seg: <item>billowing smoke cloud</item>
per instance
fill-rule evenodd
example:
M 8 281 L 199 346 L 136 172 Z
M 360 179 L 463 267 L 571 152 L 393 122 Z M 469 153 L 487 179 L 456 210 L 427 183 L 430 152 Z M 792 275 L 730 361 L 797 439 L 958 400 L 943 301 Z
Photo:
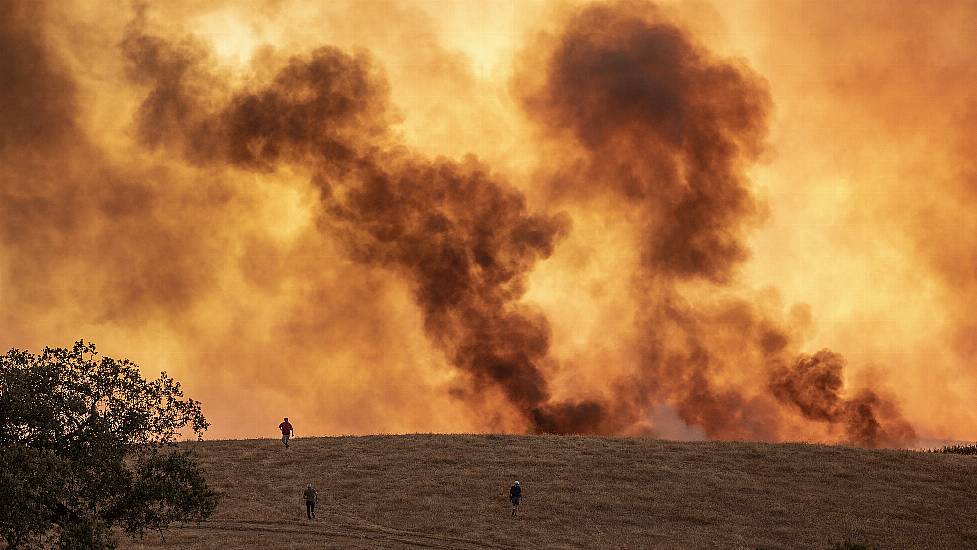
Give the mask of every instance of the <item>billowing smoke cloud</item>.
M 553 177 L 554 193 L 567 201 L 586 200 L 609 193 L 637 213 L 641 261 L 636 271 L 635 300 L 642 305 L 639 365 L 609 406 L 625 425 L 646 414 L 651 403 L 668 402 L 689 425 L 702 426 L 712 438 L 783 438 L 784 409 L 798 408 L 804 418 L 844 426 L 845 440 L 866 446 L 910 443 L 916 436 L 892 404 L 867 390 L 848 401 L 840 397 L 842 359 L 826 350 L 811 358 L 799 356 L 790 367 L 783 367 L 796 347 L 789 341 L 788 330 L 747 304 L 734 299 L 718 306 L 700 298 L 692 303 L 682 289 L 695 285 L 707 289 L 730 282 L 738 266 L 748 257 L 743 235 L 762 209 L 752 195 L 745 170 L 763 153 L 771 100 L 764 80 L 740 63 L 715 58 L 651 4 L 629 2 L 585 7 L 572 14 L 562 32 L 551 38 L 533 69 L 542 69 L 543 76 L 525 75 L 524 107 L 552 138 L 570 141 L 578 158 L 560 164 L 584 168 L 573 174 L 558 166 Z M 736 348 L 728 348 L 719 335 L 730 332 L 737 336 Z M 750 372 L 747 380 L 731 384 L 730 371 Z M 770 376 L 771 396 L 762 378 Z
M 661 435 L 680 438 L 811 439 L 869 446 L 910 444 L 916 435 L 891 393 L 920 400 L 900 354 L 878 354 L 891 340 L 883 323 L 870 339 L 858 331 L 812 345 L 813 315 L 831 309 L 830 326 L 859 310 L 858 299 L 792 288 L 790 298 L 812 302 L 788 307 L 743 274 L 752 255 L 770 254 L 750 240 L 771 214 L 807 216 L 816 206 L 763 200 L 750 179 L 770 150 L 798 159 L 829 141 L 850 149 L 874 135 L 949 135 L 956 146 L 885 174 L 938 173 L 947 196 L 891 193 L 889 202 L 856 218 L 854 241 L 900 227 L 910 243 L 884 245 L 924 259 L 936 274 L 946 326 L 927 328 L 934 316 L 898 316 L 904 332 L 947 335 L 946 350 L 903 355 L 948 365 L 941 352 L 963 363 L 973 358 L 971 239 L 950 237 L 971 224 L 972 161 L 941 172 L 933 167 L 961 160 L 972 141 L 957 125 L 974 114 L 964 91 L 951 96 L 952 122 L 910 100 L 928 94 L 875 95 L 864 90 L 943 89 L 944 72 L 905 51 L 906 66 L 870 72 L 874 86 L 842 68 L 875 66 L 880 55 L 862 51 L 857 32 L 839 37 L 846 54 L 874 59 L 848 63 L 818 37 L 834 36 L 833 15 L 809 6 L 800 46 L 745 61 L 716 55 L 712 36 L 695 38 L 675 14 L 640 1 L 553 8 L 559 23 L 518 55 L 515 79 L 503 71 L 477 77 L 463 56 L 438 44 L 440 19 L 409 3 L 337 3 L 298 23 L 286 16 L 299 0 L 253 3 L 262 20 L 229 4 L 174 2 L 109 13 L 78 3 L 20 3 L 0 14 L 0 168 L 0 337 L 5 345 L 31 348 L 93 338 L 105 350 L 174 372 L 205 405 L 219 436 L 257 435 L 278 411 L 302 420 L 303 433 L 439 430 L 479 430 Z M 784 96 L 783 81 L 806 90 L 821 77 L 816 104 L 838 135 L 801 138 L 800 154 L 782 128 L 772 147 L 765 143 L 778 111 L 796 116 L 797 98 Z M 783 76 L 786 51 L 832 53 L 794 81 Z M 954 427 L 918 406 L 907 415 L 915 425 L 950 435 Z M 277 25 L 303 39 L 262 46 L 252 37 Z M 916 109 L 939 122 L 939 131 L 886 118 Z M 793 257 L 825 258 L 840 250 L 809 247 L 788 250 Z M 951 56 L 961 83 L 972 81 L 973 61 Z M 871 191 L 888 189 L 856 169 L 848 177 Z M 795 8 L 779 8 L 768 23 L 787 26 Z M 837 278 L 857 279 L 858 270 L 839 262 Z M 794 188 L 793 174 L 778 173 L 777 189 Z M 378 30 L 391 12 L 398 35 Z M 890 216 L 894 207 L 920 209 L 907 218 Z M 851 21 L 885 17 L 865 7 Z M 519 104 L 492 95 L 507 87 Z M 580 285 L 560 291 L 558 283 L 580 279 Z M 860 120 L 844 134 L 846 116 Z M 238 43 L 241 60 L 224 50 Z M 917 12 L 911 19 L 941 21 Z
M 679 27 L 659 20 L 651 4 L 613 4 L 588 7 L 572 18 L 545 63 L 546 81 L 536 94 L 526 97 L 525 105 L 551 129 L 570 133 L 585 149 L 587 172 L 585 178 L 563 177 L 557 185 L 579 187 L 578 194 L 596 193 L 608 188 L 641 205 L 644 222 L 643 260 L 650 268 L 671 277 L 700 277 L 721 281 L 729 277 L 734 265 L 748 256 L 742 241 L 743 227 L 756 210 L 742 171 L 762 151 L 770 99 L 761 80 L 746 68 L 712 60 Z
M 477 385 L 492 383 L 501 386 L 509 400 L 527 415 L 547 417 L 540 408 L 549 398 L 546 382 L 538 364 L 545 359 L 550 344 L 548 323 L 541 314 L 517 303 L 525 291 L 525 275 L 536 261 L 550 255 L 557 239 L 569 229 L 567 219 L 528 213 L 522 195 L 492 178 L 487 169 L 472 158 L 463 164 L 445 161 L 427 162 L 416 158 L 398 159 L 388 157 L 357 175 L 360 183 L 349 189 L 330 189 L 329 211 L 336 227 L 349 239 L 356 258 L 381 264 L 404 273 L 414 284 L 416 298 L 425 316 L 425 327 L 430 337 L 448 353 L 454 364 L 470 373 Z
M 304 59 L 292 58 L 267 87 L 253 92 L 233 93 L 224 105 L 214 105 L 222 96 L 213 92 L 219 80 L 210 67 L 212 62 L 201 45 L 189 41 L 185 44 L 172 44 L 160 37 L 142 33 L 138 19 L 131 27 L 122 45 L 128 64 L 128 74 L 135 83 L 149 86 L 150 92 L 138 109 L 136 124 L 141 142 L 152 147 L 167 143 L 181 145 L 183 154 L 196 163 L 226 162 L 252 170 L 271 170 L 278 161 L 312 159 L 335 164 L 350 164 L 370 145 L 383 136 L 387 128 L 387 85 L 365 55 L 351 56 L 333 47 L 321 47 Z
M 912 427 L 894 411 L 892 403 L 882 399 L 870 389 L 863 389 L 850 399 L 843 398 L 840 394 L 843 385 L 842 374 L 845 364 L 843 357 L 828 350 L 822 350 L 811 356 L 801 354 L 790 367 L 782 366 L 772 371 L 770 384 L 775 396 L 783 402 L 796 406 L 805 418 L 832 423 L 843 422 L 848 440 L 859 445 L 872 446 L 876 445 L 893 446 L 904 444 L 915 437 Z
M 422 313 L 427 334 L 474 383 L 476 389 L 488 385 L 500 388 L 508 400 L 540 431 L 566 431 L 574 427 L 561 418 L 578 405 L 552 405 L 539 363 L 545 360 L 550 343 L 548 323 L 540 313 L 518 303 L 525 291 L 525 277 L 536 261 L 551 254 L 558 238 L 570 228 L 566 217 L 529 213 L 524 197 L 473 157 L 460 163 L 444 159 L 428 160 L 388 141 L 387 86 L 365 55 L 352 56 L 332 47 L 319 48 L 307 56 L 291 58 L 266 87 L 232 94 L 225 104 L 206 114 L 204 103 L 192 95 L 202 85 L 194 79 L 204 58 L 133 31 L 124 44 L 136 82 L 151 82 L 152 89 L 139 109 L 139 128 L 145 144 L 176 142 L 193 162 L 224 162 L 250 170 L 270 170 L 280 162 L 293 162 L 309 167 L 325 204 L 322 225 L 339 236 L 356 260 L 389 268 L 409 279 Z
M 782 114 L 781 158 L 771 170 L 782 179 L 800 173 L 807 181 L 794 197 L 804 214 L 772 225 L 768 231 L 775 235 L 789 225 L 811 228 L 809 235 L 819 233 L 823 225 L 811 222 L 813 212 L 834 212 L 823 220 L 836 228 L 809 259 L 843 275 L 831 300 L 817 308 L 833 346 L 843 347 L 851 364 L 881 363 L 889 379 L 902 389 L 904 409 L 915 425 L 926 424 L 930 432 L 959 435 L 961 426 L 972 426 L 977 416 L 964 403 L 977 387 L 973 378 L 977 337 L 973 311 L 977 307 L 975 185 L 973 121 L 977 60 L 963 45 L 972 33 L 968 22 L 977 16 L 977 4 L 953 0 L 939 6 L 912 2 L 843 4 L 773 4 L 765 17 L 749 22 L 747 32 L 763 38 L 755 45 L 764 74 L 778 82 L 778 109 Z M 763 270 L 783 252 L 786 238 L 765 238 Z M 830 179 L 842 183 L 843 194 L 829 199 L 820 184 Z M 807 249 L 811 240 L 793 235 L 798 249 Z M 854 298 L 860 313 L 854 317 L 847 311 Z M 783 273 L 771 269 L 770 278 L 784 280 Z M 810 154 L 801 154 L 812 143 L 820 143 Z
M 336 60 L 360 67 L 357 61 L 328 49 L 317 52 L 304 75 L 282 70 L 282 79 L 304 80 L 294 96 L 278 98 L 275 84 L 255 102 L 290 101 L 304 109 L 291 121 L 257 119 L 263 110 L 244 93 L 235 104 L 207 46 L 194 38 L 169 40 L 138 32 L 148 13 L 138 10 L 134 22 L 119 21 L 118 33 L 105 44 L 71 43 L 87 52 L 81 68 L 60 47 L 62 29 L 51 22 L 75 15 L 68 4 L 31 2 L 2 10 L 0 64 L 4 69 L 0 167 L 0 323 L 4 345 L 37 348 L 85 336 L 138 361 L 150 370 L 166 369 L 176 373 L 208 407 L 218 435 L 258 434 L 285 402 L 310 432 L 404 430 L 402 426 L 427 425 L 434 429 L 469 426 L 471 421 L 444 393 L 451 382 L 438 372 L 438 361 L 416 338 L 398 286 L 387 276 L 353 266 L 302 219 L 310 214 L 298 201 L 312 192 L 301 184 L 286 190 L 269 168 L 280 154 L 269 147 L 272 139 L 293 154 L 294 143 L 309 138 L 308 150 L 340 144 L 348 135 L 370 134 L 342 113 L 364 114 L 361 108 L 302 101 L 303 94 L 346 100 L 317 92 L 311 78 L 319 67 L 338 69 Z M 324 113 L 350 127 L 311 141 L 302 125 Z M 269 179 L 242 182 L 232 164 L 259 171 Z M 510 426 L 504 415 L 485 415 L 485 426 Z M 131 118 L 118 133 L 116 119 L 131 105 Z M 259 408 L 241 408 L 244 399 L 264 403 Z M 191 162 L 173 158 L 176 146 Z M 358 362 L 371 365 L 350 376 Z M 95 109 L 107 103 L 109 116 Z M 323 384 L 310 387 L 311 376 Z M 112 16 L 101 21 L 111 29 Z

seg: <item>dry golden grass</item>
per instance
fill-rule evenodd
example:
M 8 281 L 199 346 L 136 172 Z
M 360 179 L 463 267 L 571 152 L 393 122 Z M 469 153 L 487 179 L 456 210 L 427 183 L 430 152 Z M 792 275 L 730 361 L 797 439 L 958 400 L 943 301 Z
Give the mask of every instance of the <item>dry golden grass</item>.
M 968 456 L 902 451 L 876 451 L 832 446 L 715 442 L 680 443 L 646 439 L 539 436 L 412 435 L 294 439 L 288 451 L 276 440 L 213 441 L 190 444 L 202 462 L 211 483 L 224 497 L 212 521 L 170 529 L 163 544 L 156 534 L 129 548 L 415 548 L 825 548 L 847 539 L 888 548 L 977 548 L 977 458 Z M 310 481 L 319 491 L 318 520 L 307 521 L 301 492 Z M 520 479 L 525 493 L 519 516 L 512 519 L 507 498 L 509 484 Z

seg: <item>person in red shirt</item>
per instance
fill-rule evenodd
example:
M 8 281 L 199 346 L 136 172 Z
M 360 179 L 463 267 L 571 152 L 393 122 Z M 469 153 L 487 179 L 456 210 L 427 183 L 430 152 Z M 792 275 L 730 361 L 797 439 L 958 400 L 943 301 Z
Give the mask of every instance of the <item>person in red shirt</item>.
M 289 445 L 289 439 L 293 434 L 293 428 L 289 421 L 287 417 L 285 417 L 283 422 L 278 427 L 282 433 L 282 442 L 287 449 Z

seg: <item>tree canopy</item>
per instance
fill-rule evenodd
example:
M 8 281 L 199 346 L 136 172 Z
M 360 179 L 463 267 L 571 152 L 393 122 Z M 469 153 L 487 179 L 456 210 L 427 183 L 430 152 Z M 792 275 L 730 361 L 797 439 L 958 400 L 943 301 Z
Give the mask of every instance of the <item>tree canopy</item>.
M 148 529 L 161 531 L 173 521 L 203 520 L 216 508 L 217 496 L 207 485 L 190 451 L 178 449 L 177 440 L 183 434 L 194 433 L 199 440 L 208 426 L 198 401 L 184 397 L 180 384 L 163 372 L 154 381 L 143 378 L 137 365 L 127 359 L 117 360 L 99 355 L 93 344 L 78 340 L 71 348 L 46 348 L 38 355 L 14 349 L 0 357 L 0 503 L 0 533 L 9 548 L 45 546 L 64 548 L 114 548 L 116 531 L 140 538 Z

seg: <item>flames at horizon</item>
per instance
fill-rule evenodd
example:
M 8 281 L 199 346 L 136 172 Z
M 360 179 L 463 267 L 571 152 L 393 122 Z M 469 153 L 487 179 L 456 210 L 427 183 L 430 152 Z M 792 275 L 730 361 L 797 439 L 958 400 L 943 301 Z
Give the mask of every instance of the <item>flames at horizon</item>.
M 906 447 L 923 438 L 977 438 L 977 418 L 965 397 L 977 387 L 977 192 L 969 121 L 975 119 L 977 63 L 967 52 L 964 3 L 939 10 L 913 4 L 898 18 L 886 6 L 653 4 L 641 1 L 527 4 L 521 13 L 492 3 L 350 2 L 315 8 L 298 0 L 132 4 L 125 10 L 105 10 L 82 3 L 20 3 L 0 15 L 0 102 L 0 346 L 29 348 L 93 339 L 107 355 L 130 357 L 148 372 L 166 369 L 203 403 L 216 437 L 247 437 L 267 433 L 287 414 L 301 434 L 431 431 L 490 431 L 648 435 L 670 438 L 805 440 Z

